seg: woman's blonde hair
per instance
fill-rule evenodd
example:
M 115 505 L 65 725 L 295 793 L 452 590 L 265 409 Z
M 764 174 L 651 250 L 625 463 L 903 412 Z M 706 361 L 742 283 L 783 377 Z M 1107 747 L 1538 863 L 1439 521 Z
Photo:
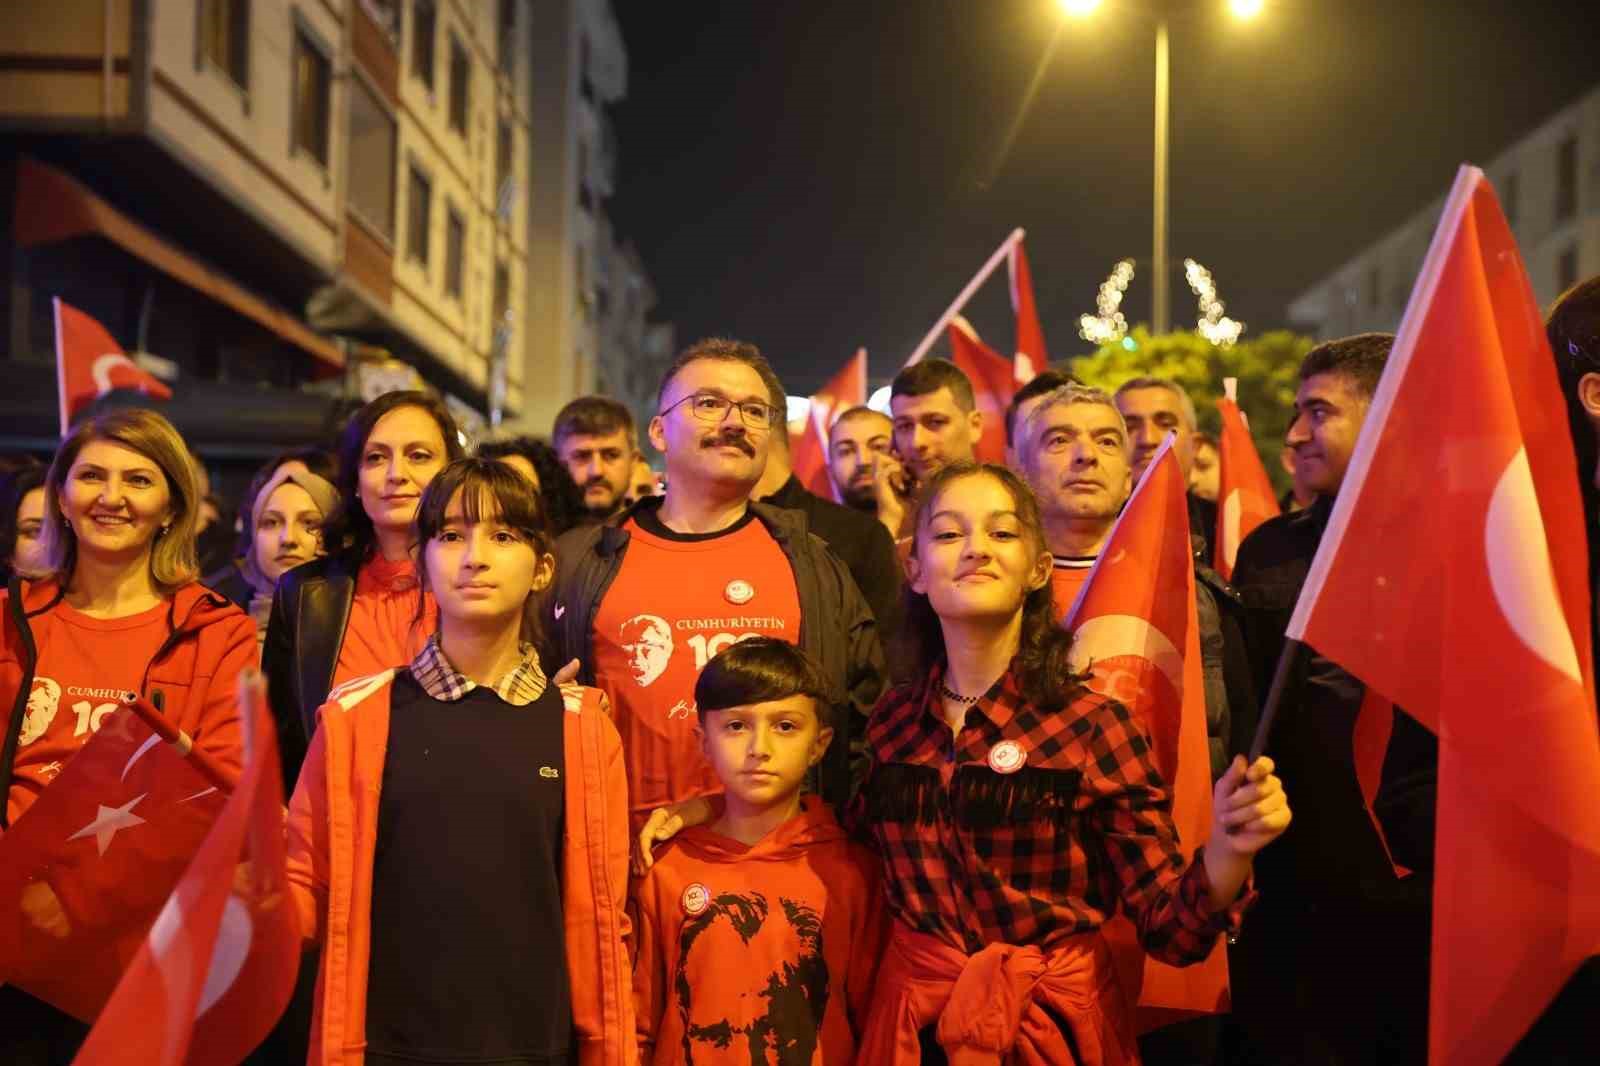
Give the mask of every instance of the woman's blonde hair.
M 65 587 L 71 580 L 77 561 L 77 538 L 60 509 L 62 489 L 72 466 L 85 445 L 93 441 L 109 441 L 136 451 L 157 465 L 166 478 L 173 518 L 157 535 L 150 557 L 151 580 L 162 595 L 169 596 L 198 577 L 196 534 L 199 505 L 199 482 L 184 441 L 170 422 L 157 412 L 140 408 L 127 408 L 105 413 L 80 423 L 58 447 L 45 480 L 46 497 L 42 531 L 47 575 Z

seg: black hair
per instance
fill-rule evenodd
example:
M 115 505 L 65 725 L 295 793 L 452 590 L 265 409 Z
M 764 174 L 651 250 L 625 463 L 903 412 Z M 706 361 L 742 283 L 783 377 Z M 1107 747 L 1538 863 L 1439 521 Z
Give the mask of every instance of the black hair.
M 891 383 L 891 398 L 900 396 L 917 397 L 933 394 L 941 388 L 948 388 L 954 401 L 963 412 L 972 412 L 976 406 L 975 396 L 970 380 L 964 372 L 952 362 L 937 358 L 927 358 L 904 368 L 896 374 Z
M 631 446 L 637 447 L 634 415 L 624 404 L 610 397 L 598 395 L 585 395 L 568 402 L 556 415 L 552 429 L 552 440 L 558 445 L 568 435 L 594 436 L 625 432 Z
M 1396 337 L 1391 333 L 1369 332 L 1324 342 L 1311 349 L 1304 358 L 1298 373 L 1298 380 L 1303 382 L 1318 374 L 1336 374 L 1345 376 L 1363 396 L 1370 400 L 1374 394 Z
M 1017 390 L 1006 407 L 1004 414 L 1005 439 L 1008 446 L 1015 446 L 1015 425 L 1018 410 L 1022 404 L 1031 399 L 1045 395 L 1067 385 L 1078 383 L 1076 378 L 1068 372 L 1052 368 L 1047 368 Z
M 500 460 L 519 455 L 531 464 L 537 475 L 545 514 L 552 533 L 557 537 L 589 518 L 583 494 L 553 446 L 539 437 L 525 435 L 479 443 L 475 453 L 479 458 Z
M 1600 374 L 1600 274 L 1575 285 L 1557 299 L 1550 310 L 1546 329 L 1567 411 L 1589 541 L 1591 575 L 1600 569 L 1600 533 L 1596 532 L 1594 516 L 1600 513 L 1600 489 L 1595 484 L 1595 473 L 1600 460 L 1600 436 L 1579 397 L 1579 384 L 1586 374 Z
M 18 526 L 18 511 L 24 498 L 35 489 L 43 489 L 48 467 L 33 461 L 0 476 L 0 578 L 8 578 L 11 571 L 11 561 L 15 551 Z
M 359 567 L 376 548 L 376 533 L 372 522 L 362 506 L 359 494 L 359 479 L 362 456 L 373 429 L 384 416 L 400 408 L 415 407 L 427 413 L 437 424 L 443 440 L 447 460 L 458 460 L 465 454 L 456 423 L 443 402 L 422 390 L 390 391 L 367 403 L 351 416 L 340 436 L 337 450 L 340 503 L 335 512 L 324 524 L 324 542 L 330 554 L 343 555 L 350 565 Z
M 413 524 L 413 536 L 419 552 L 417 570 L 420 586 L 427 591 L 426 545 L 442 530 L 451 501 L 460 493 L 462 520 L 469 525 L 493 517 L 523 538 L 538 556 L 554 552 L 554 537 L 548 523 L 540 495 L 529 491 L 527 480 L 520 473 L 498 460 L 479 457 L 456 459 L 440 471 L 423 491 Z M 543 644 L 543 628 L 540 619 L 541 597 L 536 590 L 529 594 L 523 611 L 522 639 L 539 647 Z M 425 603 L 420 596 L 414 624 L 421 621 Z
M 811 698 L 821 726 L 833 726 L 834 689 L 814 660 L 799 647 L 774 637 L 758 636 L 736 642 L 713 657 L 701 672 L 694 689 L 697 712 L 702 723 L 707 712 L 780 700 L 799 695 Z
M 1074 672 L 1068 659 L 1073 636 L 1060 624 L 1060 614 L 1053 600 L 1052 582 L 1048 580 L 1027 594 L 1023 602 L 1020 641 L 1015 667 L 1020 691 L 1031 704 L 1047 712 L 1061 709 L 1077 698 L 1088 675 Z M 1037 502 L 1028 485 L 1009 469 L 1001 465 L 958 462 L 941 469 L 921 492 L 914 518 L 912 554 L 918 553 L 923 531 L 943 490 L 955 481 L 971 477 L 988 477 L 999 483 L 1012 498 L 1025 541 L 1036 554 L 1048 552 Z M 891 643 L 896 677 L 927 678 L 934 667 L 946 660 L 943 629 L 927 595 L 913 591 L 909 582 L 904 586 L 902 622 Z

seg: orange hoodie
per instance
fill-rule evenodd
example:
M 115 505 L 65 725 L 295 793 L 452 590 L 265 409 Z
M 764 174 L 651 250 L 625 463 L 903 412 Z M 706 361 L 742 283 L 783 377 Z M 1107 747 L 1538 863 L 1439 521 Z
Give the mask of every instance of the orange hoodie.
M 253 622 L 239 608 L 195 582 L 182 587 L 168 601 L 163 640 L 150 659 L 142 654 L 131 660 L 110 634 L 100 647 L 70 649 L 104 664 L 108 677 L 122 678 L 155 704 L 172 723 L 195 739 L 195 745 L 224 767 L 237 772 L 242 766 L 236 683 L 241 672 L 258 664 Z M 59 587 L 53 580 L 23 583 L 21 611 L 14 610 L 9 591 L 0 591 L 0 714 L 4 714 L 8 731 L 17 725 L 12 716 L 46 713 L 44 722 L 67 713 L 71 693 L 34 691 L 43 635 L 64 629 L 53 625 L 49 613 L 60 605 Z M 9 821 L 18 818 L 47 782 L 19 774 L 7 796 Z M 78 737 L 80 748 L 90 735 L 87 730 Z
M 288 825 L 288 879 L 305 938 L 322 944 L 308 1063 L 326 1066 L 361 1066 L 366 1051 L 365 1024 L 373 860 L 389 728 L 393 669 L 338 687 L 318 713 L 319 723 L 290 806 Z M 567 960 L 578 1066 L 632 1066 L 637 1061 L 628 978 L 626 898 L 629 854 L 628 805 L 620 742 L 598 690 L 564 685 L 566 757 L 562 889 Z
M 660 856 L 638 887 L 639 947 L 633 982 L 642 1061 L 657 1066 L 749 1066 L 751 1062 L 849 1066 L 865 1017 L 887 928 L 878 859 L 848 838 L 826 806 L 815 797 L 805 797 L 802 812 L 749 847 L 704 827 L 683 830 Z

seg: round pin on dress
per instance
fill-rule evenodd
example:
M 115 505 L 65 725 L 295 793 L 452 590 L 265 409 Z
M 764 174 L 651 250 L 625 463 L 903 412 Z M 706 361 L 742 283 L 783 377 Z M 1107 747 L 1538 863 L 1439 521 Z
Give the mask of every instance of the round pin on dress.
M 1001 774 L 1015 773 L 1025 765 L 1026 753 L 1020 744 L 1011 740 L 1004 740 L 992 746 L 987 757 L 987 763 L 992 770 Z
M 755 596 L 755 590 L 749 582 L 742 579 L 734 579 L 727 584 L 724 591 L 725 600 L 735 605 L 742 605 L 750 601 Z
M 684 889 L 681 899 L 681 905 L 685 914 L 692 917 L 697 916 L 705 911 L 711 902 L 710 890 L 703 883 L 695 882 L 690 884 Z

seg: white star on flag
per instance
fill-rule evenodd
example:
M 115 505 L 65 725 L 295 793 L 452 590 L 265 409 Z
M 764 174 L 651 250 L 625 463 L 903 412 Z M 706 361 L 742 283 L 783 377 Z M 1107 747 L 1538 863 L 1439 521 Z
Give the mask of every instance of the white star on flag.
M 144 824 L 144 819 L 131 813 L 132 808 L 145 798 L 147 793 L 137 796 L 118 809 L 99 805 L 97 815 L 91 823 L 69 837 L 69 841 L 92 835 L 96 838 L 98 854 L 103 857 L 116 833 L 121 830 Z

